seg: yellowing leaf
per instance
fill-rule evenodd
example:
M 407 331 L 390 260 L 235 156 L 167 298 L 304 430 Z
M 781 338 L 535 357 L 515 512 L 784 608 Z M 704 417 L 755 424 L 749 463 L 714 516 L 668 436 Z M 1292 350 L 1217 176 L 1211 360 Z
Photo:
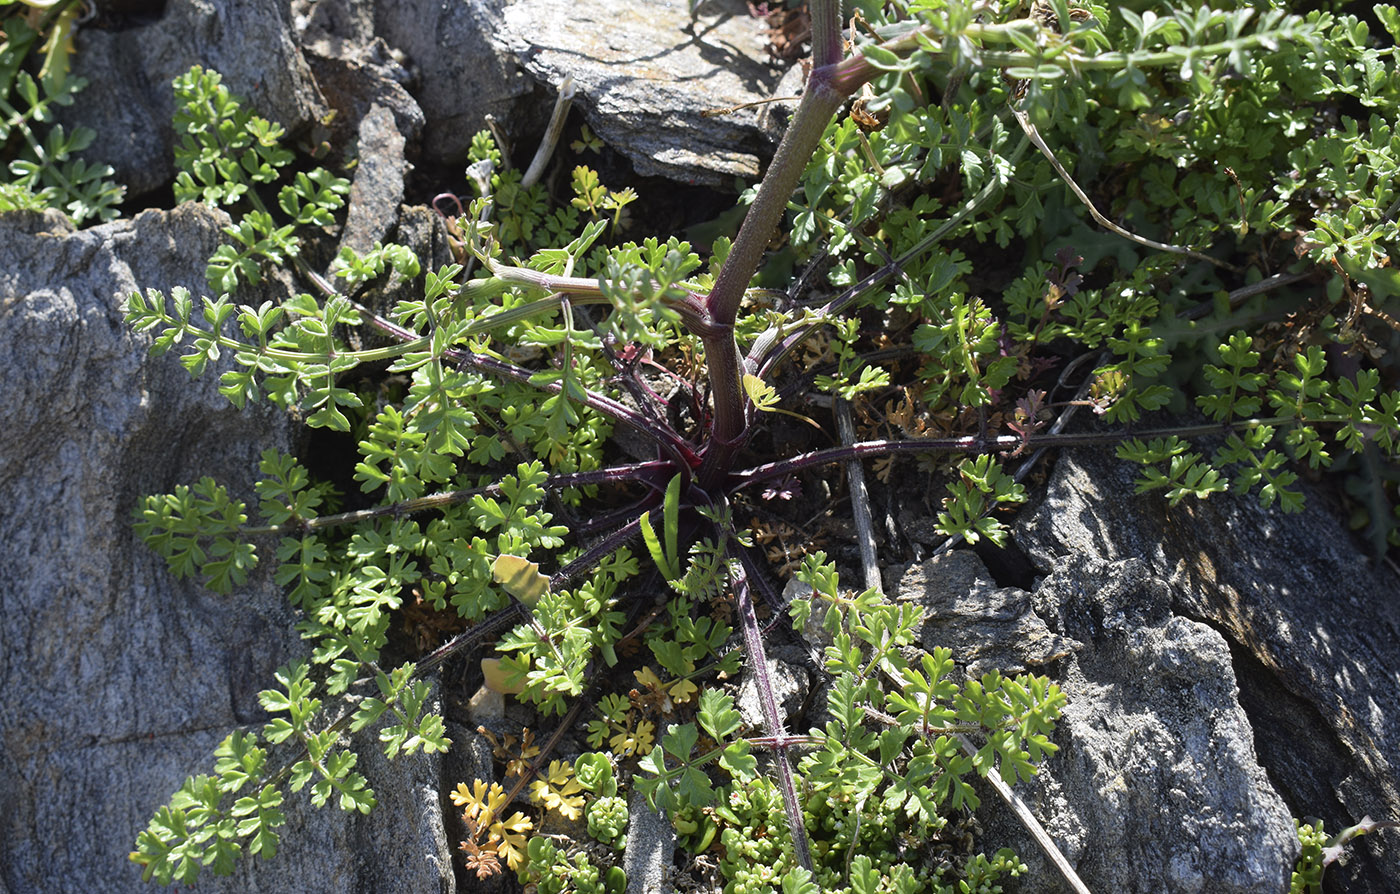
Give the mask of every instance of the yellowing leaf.
M 482 658 L 481 665 L 484 677 L 484 685 L 489 689 L 495 692 L 512 695 L 521 693 L 526 688 L 523 680 L 513 683 L 507 682 L 507 674 L 499 658 Z
M 506 793 L 499 783 L 488 784 L 477 778 L 470 787 L 465 783 L 460 783 L 449 795 L 454 804 L 464 808 L 463 815 L 466 820 L 479 821 L 488 824 L 494 822 L 495 818 L 506 802 Z
M 500 840 L 496 845 L 497 853 L 505 858 L 511 871 L 519 871 L 526 859 L 527 840 L 525 836 L 533 827 L 532 821 L 518 811 L 507 820 L 493 824 L 491 828 L 492 841 Z
M 776 396 L 772 387 L 757 376 L 745 373 L 742 377 L 742 383 L 746 393 L 757 409 L 767 412 L 776 402 Z
M 680 678 L 669 685 L 668 692 L 674 702 L 682 704 L 688 703 L 691 699 L 698 691 L 698 686 L 688 678 Z
M 484 796 L 486 785 L 480 780 L 476 780 L 477 785 L 480 789 L 478 793 L 474 794 L 466 783 L 459 783 L 454 791 L 449 793 L 449 797 L 455 805 L 460 807 L 475 801 L 479 802 Z
M 495 581 L 503 586 L 507 592 L 529 607 L 533 607 L 541 598 L 549 592 L 549 578 L 540 572 L 538 565 L 523 558 L 509 555 L 499 555 L 493 563 L 492 570 Z
M 651 751 L 654 743 L 655 724 L 651 721 L 642 720 L 637 723 L 635 731 L 623 730 L 612 737 L 610 741 L 611 750 L 620 757 L 644 756 Z
M 773 387 L 765 382 L 760 378 L 751 374 L 744 374 L 742 378 L 742 383 L 746 393 L 756 409 L 762 412 L 773 413 L 780 413 L 806 422 L 819 430 L 821 426 L 809 417 L 776 406 L 779 399 Z
M 544 778 L 537 780 L 531 784 L 531 800 L 549 810 L 555 810 L 571 822 L 580 818 L 585 801 L 581 784 L 574 777 L 572 767 L 563 761 L 552 761 Z

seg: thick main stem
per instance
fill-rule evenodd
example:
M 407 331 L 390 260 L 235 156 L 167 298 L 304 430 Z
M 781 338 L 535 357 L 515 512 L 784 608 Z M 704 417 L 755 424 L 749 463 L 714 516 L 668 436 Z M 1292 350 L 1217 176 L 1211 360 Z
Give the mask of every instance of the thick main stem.
M 840 62 L 842 51 L 840 28 L 841 24 L 841 0 L 816 0 L 807 4 L 811 23 L 812 47 L 812 65 L 815 70 Z
M 744 439 L 746 424 L 740 355 L 732 332 L 743 296 L 785 211 L 790 197 L 820 141 L 828 122 L 849 96 L 829 86 L 833 66 L 813 70 L 803 96 L 706 303 L 712 323 L 710 331 L 702 334 L 714 403 L 714 418 L 711 430 L 712 440 L 700 472 L 701 485 L 708 488 L 722 481 Z

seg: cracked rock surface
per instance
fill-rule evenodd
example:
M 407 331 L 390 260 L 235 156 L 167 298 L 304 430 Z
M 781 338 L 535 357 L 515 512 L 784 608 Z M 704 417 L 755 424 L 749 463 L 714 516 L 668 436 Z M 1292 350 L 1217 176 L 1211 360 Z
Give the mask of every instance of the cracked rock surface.
M 1055 633 L 1032 610 L 1031 595 L 1022 589 L 996 586 L 977 554 L 967 550 L 955 550 L 919 563 L 887 572 L 892 584 L 889 589 L 899 600 L 916 602 L 924 608 L 924 623 L 919 635 L 920 645 L 927 651 L 940 647 L 950 648 L 956 661 L 973 678 L 995 669 L 1011 675 L 1032 669 L 1041 674 L 1043 666 L 1067 656 L 1080 644 Z
M 176 581 L 131 530 L 131 512 L 142 494 L 162 493 L 210 474 L 254 506 L 251 478 L 264 448 L 289 449 L 293 423 L 272 411 L 239 412 L 217 393 L 217 374 L 193 381 L 172 357 L 148 357 L 149 336 L 133 334 L 122 319 L 121 300 L 136 287 L 204 289 L 204 266 L 229 218 L 202 205 L 188 204 L 77 232 L 57 213 L 0 215 L 0 372 L 12 398 L 0 404 L 0 522 L 5 548 L 0 551 L 0 608 L 6 627 L 0 651 L 0 770 L 0 890 L 22 892 L 148 891 L 126 858 L 139 831 L 188 775 L 210 771 L 213 750 L 232 728 L 266 719 L 256 700 L 278 666 L 304 654 L 291 610 L 266 565 L 228 596 L 218 596 L 189 581 Z M 287 798 L 285 838 L 297 842 L 272 861 L 241 859 L 231 877 L 200 876 L 199 890 L 213 892 L 412 892 L 452 890 L 452 873 L 441 813 L 438 759 L 421 755 L 389 763 L 369 744 L 360 765 L 381 800 L 370 818 L 311 808 L 306 792 Z M 266 283 L 264 298 L 281 286 Z
M 1038 777 L 1017 787 L 1091 891 L 1216 892 L 1267 894 L 1286 889 L 1298 848 L 1291 815 L 1257 759 L 1249 720 L 1240 705 L 1227 641 L 1208 625 L 1172 614 L 1170 587 L 1137 558 L 1108 562 L 1082 556 L 1061 560 L 1033 594 L 1036 610 L 1054 632 L 1078 644 L 1053 676 L 1070 698 L 1053 738 L 1061 751 L 1043 765 Z M 994 810 L 988 823 L 993 841 L 1007 840 L 1031 869 L 1020 890 L 1047 893 L 1063 890 L 1062 881 L 1015 821 Z
M 1039 570 L 1052 573 L 1043 586 L 1071 590 L 1055 597 L 1070 637 L 1074 628 L 1109 637 L 1123 604 L 1113 612 L 1095 595 L 1104 572 L 1128 562 L 1160 583 L 1174 619 L 1206 626 L 1230 651 L 1217 659 L 1220 675 L 1232 674 L 1250 728 L 1257 760 L 1293 817 L 1320 816 L 1329 830 L 1340 830 L 1364 817 L 1399 816 L 1400 685 L 1400 583 L 1387 568 L 1373 566 L 1315 492 L 1308 495 L 1305 510 L 1293 515 L 1262 509 L 1256 498 L 1225 493 L 1171 507 L 1157 494 L 1134 494 L 1135 469 L 1104 452 L 1071 451 L 1060 457 L 1045 494 L 1017 523 L 1017 541 Z M 1350 861 L 1327 870 L 1344 891 L 1380 894 L 1400 890 L 1400 836 L 1386 833 L 1363 836 L 1352 845 Z M 1185 661 L 1191 654 L 1174 648 L 1162 658 Z M 1133 705 L 1124 701 L 1117 712 L 1130 717 Z M 1075 585 L 1094 598 L 1075 596 Z

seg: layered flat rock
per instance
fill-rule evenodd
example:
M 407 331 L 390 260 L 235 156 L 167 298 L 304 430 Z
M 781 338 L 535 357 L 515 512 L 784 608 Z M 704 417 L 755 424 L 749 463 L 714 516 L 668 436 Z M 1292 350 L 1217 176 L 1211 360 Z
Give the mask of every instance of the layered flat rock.
M 793 79 L 780 86 L 788 69 L 769 63 L 763 20 L 752 17 L 744 0 L 717 0 L 702 5 L 693 22 L 686 0 L 629 4 L 614 0 L 521 0 L 504 8 L 498 41 L 514 53 L 521 66 L 536 79 L 555 88 L 571 75 L 577 90 L 576 104 L 583 108 L 593 130 L 606 142 L 631 160 L 639 174 L 664 176 L 684 182 L 732 187 L 736 178 L 754 181 L 782 132 L 769 106 L 742 109 L 731 114 L 709 117 L 702 113 L 796 93 Z

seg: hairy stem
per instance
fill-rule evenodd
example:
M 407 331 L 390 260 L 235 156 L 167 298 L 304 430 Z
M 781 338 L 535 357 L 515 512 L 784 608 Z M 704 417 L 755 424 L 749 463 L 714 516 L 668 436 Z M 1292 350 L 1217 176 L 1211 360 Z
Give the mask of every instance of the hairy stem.
M 733 580 L 737 604 L 739 622 L 749 665 L 754 675 L 769 742 L 774 753 L 779 788 L 799 864 L 810 871 L 813 865 L 807 835 L 789 759 L 789 748 L 799 740 L 788 737 L 774 696 L 759 625 L 756 616 L 744 563 L 737 556 L 733 566 Z
M 733 473 L 728 480 L 729 490 L 736 490 L 762 481 L 784 476 L 806 468 L 902 453 L 958 452 L 971 453 L 1009 452 L 1021 448 L 1109 447 L 1119 445 L 1129 438 L 1148 439 L 1176 436 L 1186 439 L 1253 429 L 1263 426 L 1284 426 L 1298 423 L 1296 415 L 1169 427 L 1129 432 L 1097 432 L 1022 436 L 1010 435 L 989 437 L 969 436 L 950 438 L 918 438 L 898 441 L 888 440 L 860 442 L 851 445 L 812 451 Z M 1313 423 L 1323 422 L 1344 423 L 1345 419 L 1338 416 L 1307 420 Z
M 583 573 L 639 535 L 641 531 L 639 518 L 633 518 L 550 577 L 549 590 L 553 591 L 561 588 L 572 579 Z
M 611 302 L 604 296 L 599 279 L 549 274 L 531 269 L 492 263 L 492 278 L 475 280 L 462 287 L 460 294 L 466 297 L 492 297 L 501 293 L 511 286 L 522 286 L 552 293 L 550 298 L 540 300 L 483 318 L 482 322 L 489 321 L 493 324 L 522 318 L 559 304 L 563 295 L 571 296 L 575 303 L 606 304 Z M 697 333 L 704 332 L 711 322 L 702 297 L 687 291 L 680 300 L 667 300 L 666 305 L 675 310 L 689 329 Z
M 689 464 L 695 454 L 681 436 L 658 422 L 643 416 L 611 398 L 587 390 L 581 403 L 597 412 L 652 439 L 681 463 Z M 489 355 L 475 353 L 458 348 L 446 348 L 440 358 L 503 379 L 516 381 L 552 394 L 563 391 L 563 387 L 559 382 L 540 383 L 534 381 L 534 372 Z M 376 314 L 370 314 L 370 321 L 375 327 L 397 338 L 407 340 L 417 338 L 416 334 Z
M 1102 71 L 1120 71 L 1134 67 L 1144 68 L 1177 66 L 1189 58 L 1206 59 L 1275 45 L 1280 41 L 1297 39 L 1303 34 L 1297 26 L 1252 34 L 1198 46 L 1175 46 L 1155 51 L 1116 51 L 1085 55 L 1072 48 L 1056 53 L 1032 53 L 1020 50 L 983 50 L 977 53 L 978 64 L 987 68 L 1032 67 L 1054 65 L 1067 72 Z M 947 54 L 937 46 L 950 37 L 965 42 L 1012 43 L 1017 39 L 1034 38 L 1044 29 L 1032 19 L 1020 19 L 1003 23 L 971 23 L 955 35 L 946 34 L 939 23 L 927 24 L 912 28 L 879 44 L 882 48 L 899 56 L 905 56 L 922 49 L 933 58 L 940 58 Z M 832 86 L 850 95 L 864 83 L 883 73 L 857 52 L 839 63 L 832 79 Z
M 308 533 L 328 528 L 357 523 L 387 516 L 402 517 L 466 502 L 476 496 L 500 496 L 500 483 L 478 488 L 441 492 L 368 509 L 357 510 L 277 525 L 240 528 L 239 534 L 246 537 L 263 535 Z M 663 461 L 651 461 L 577 473 L 551 475 L 543 484 L 544 488 L 554 490 L 592 485 L 625 483 L 644 479 L 653 473 L 671 470 L 671 464 Z
M 617 401 L 592 391 L 585 391 L 583 404 L 618 423 L 631 428 L 651 438 L 685 468 L 692 467 L 699 461 L 694 452 L 681 436 L 660 422 L 639 414 Z M 564 387 L 558 382 L 540 384 L 532 381 L 535 373 L 488 355 L 472 353 L 458 348 L 446 348 L 440 357 L 490 375 L 531 385 L 549 393 L 560 393 Z M 431 343 L 431 337 L 423 337 L 353 301 L 357 311 L 374 327 L 403 343 L 395 349 L 394 357 L 407 346 Z M 526 315 L 520 307 L 484 318 L 482 330 Z M 323 277 L 300 264 L 298 269 L 326 296 L 337 294 L 333 286 Z M 535 284 L 541 288 L 549 288 L 546 284 L 535 283 L 532 277 L 546 275 L 521 268 L 507 268 L 522 273 L 520 284 Z M 575 283 L 583 291 L 589 286 L 597 290 L 596 281 L 558 277 L 554 279 Z M 538 311 L 551 304 L 558 304 L 561 299 L 546 299 L 541 302 L 533 302 L 528 306 Z
M 669 453 L 682 468 L 693 465 L 694 452 L 681 436 L 658 422 L 641 415 L 613 399 L 591 391 L 585 391 L 581 403 L 607 417 L 648 437 Z M 558 382 L 536 382 L 534 372 L 487 355 L 450 348 L 443 351 L 442 358 L 490 375 L 527 384 L 551 394 L 563 392 L 563 385 Z

